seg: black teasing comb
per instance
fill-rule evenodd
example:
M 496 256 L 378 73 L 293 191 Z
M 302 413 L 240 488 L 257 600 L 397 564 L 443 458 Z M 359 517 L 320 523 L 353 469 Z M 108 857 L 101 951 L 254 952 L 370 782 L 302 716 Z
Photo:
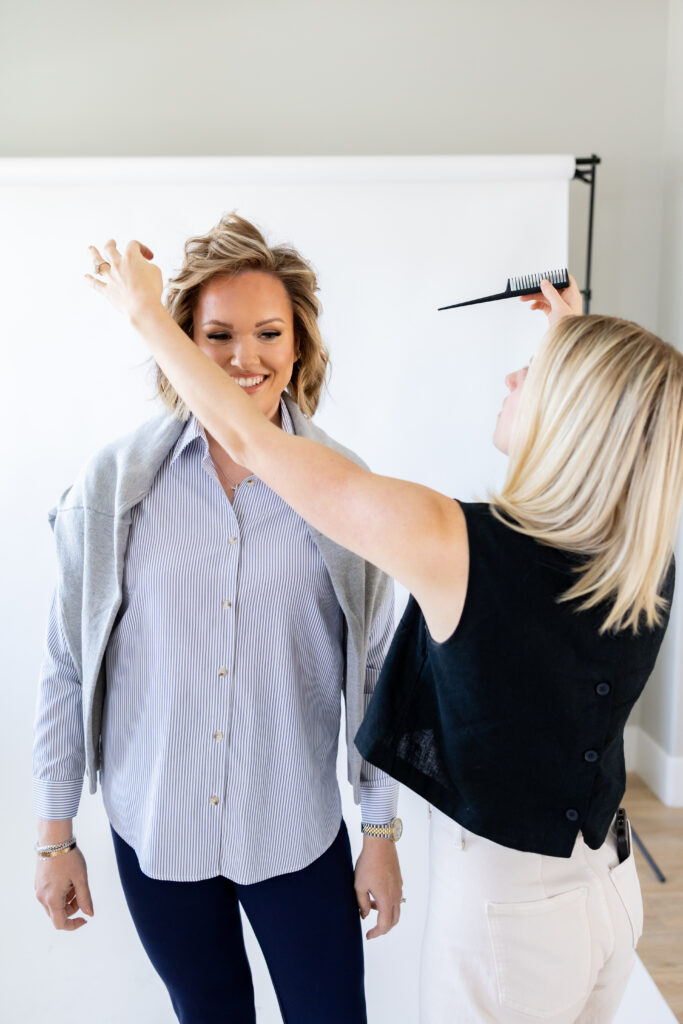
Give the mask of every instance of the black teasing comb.
M 506 289 L 502 292 L 479 298 L 442 307 L 439 307 L 439 311 L 498 300 L 517 297 L 541 292 L 540 283 L 543 278 L 548 280 L 559 290 L 568 288 L 570 283 L 568 269 L 563 269 L 509 278 L 507 282 Z

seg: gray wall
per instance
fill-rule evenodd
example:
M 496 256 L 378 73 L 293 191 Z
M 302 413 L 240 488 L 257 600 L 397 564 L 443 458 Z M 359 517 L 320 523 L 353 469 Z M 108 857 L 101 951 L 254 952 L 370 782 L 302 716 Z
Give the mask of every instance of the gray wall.
M 468 0 L 252 0 L 248 3 L 168 0 L 164 5 L 136 0 L 101 6 L 88 0 L 25 0 L 5 5 L 0 24 L 0 91 L 8 110 L 0 144 L 2 155 L 425 154 L 569 152 L 602 155 L 596 224 L 595 307 L 652 323 L 655 318 L 661 223 L 660 188 L 668 0 L 576 0 L 571 6 L 552 0 Z M 574 267 L 583 270 L 585 188 L 577 186 Z
M 661 258 L 658 295 L 658 329 L 663 336 L 683 349 L 683 186 L 683 63 L 681 57 L 683 42 L 683 0 L 670 0 L 667 47 L 665 64 L 667 77 L 663 112 L 662 181 L 663 209 L 661 236 Z M 683 758 L 683 592 L 683 530 L 682 526 L 677 551 L 678 589 L 672 610 L 672 625 L 679 627 L 668 630 L 655 673 L 640 703 L 640 725 L 666 752 Z
M 677 287 L 683 268 L 683 70 L 679 59 L 683 37 L 683 0 L 576 0 L 571 6 L 554 0 L 420 0 L 252 0 L 248 3 L 168 0 L 164 5 L 136 0 L 101 6 L 89 0 L 24 0 L 0 12 L 0 156 L 319 154 L 597 153 L 604 159 L 598 174 L 592 309 L 636 319 L 683 344 L 683 300 Z M 636 715 L 653 738 L 670 753 L 683 753 L 683 708 L 672 716 L 681 654 L 668 646 L 656 679 Z M 573 184 L 570 264 L 583 285 L 587 187 Z

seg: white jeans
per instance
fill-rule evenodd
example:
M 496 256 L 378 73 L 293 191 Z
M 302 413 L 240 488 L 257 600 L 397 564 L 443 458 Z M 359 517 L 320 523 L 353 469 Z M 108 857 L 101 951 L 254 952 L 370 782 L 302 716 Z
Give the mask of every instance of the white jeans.
M 468 832 L 436 809 L 431 810 L 430 895 L 421 966 L 420 1024 L 472 1024 L 486 1021 L 501 1024 L 542 1021 L 546 1024 L 606 1024 L 614 1018 L 633 964 L 635 947 L 642 930 L 642 902 L 633 854 L 619 865 L 613 831 L 599 850 L 587 848 L 580 833 L 570 859 L 514 851 Z

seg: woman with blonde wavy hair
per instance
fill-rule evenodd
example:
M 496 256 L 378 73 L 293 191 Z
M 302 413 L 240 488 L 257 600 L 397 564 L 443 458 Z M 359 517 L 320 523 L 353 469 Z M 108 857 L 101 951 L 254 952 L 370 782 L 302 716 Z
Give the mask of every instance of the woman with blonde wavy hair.
M 364 757 L 426 798 L 431 806 L 430 896 L 421 967 L 421 1020 L 426 1024 L 491 1021 L 606 1022 L 613 1018 L 628 978 L 642 924 L 642 905 L 627 823 L 618 809 L 624 791 L 623 726 L 652 669 L 668 620 L 674 575 L 672 551 L 683 495 L 683 355 L 634 323 L 603 316 L 582 317 L 576 284 L 560 295 L 546 280 L 532 307 L 545 310 L 551 324 L 530 366 L 507 376 L 508 395 L 497 420 L 493 442 L 510 457 L 506 484 L 488 503 L 462 503 L 420 485 L 374 475 L 321 445 L 277 431 L 222 373 L 193 346 L 161 306 L 161 273 L 132 242 L 123 255 L 111 244 L 106 247 L 107 269 L 90 283 L 129 318 L 188 405 L 238 462 L 247 464 L 315 528 L 401 581 L 412 593 L 356 742 Z
M 373 691 L 393 629 L 393 589 L 387 576 L 312 528 L 232 453 L 182 399 L 160 365 L 157 389 L 170 413 L 100 452 L 51 514 L 60 568 L 41 679 L 35 737 L 34 783 L 39 835 L 36 893 L 57 928 L 79 929 L 93 911 L 85 864 L 72 832 L 85 770 L 94 793 L 98 769 L 121 879 L 137 932 L 182 1024 L 255 1024 L 254 991 L 242 935 L 240 905 L 245 910 L 264 954 L 284 1018 L 291 1024 L 362 1024 L 366 1019 L 360 918 L 379 911 L 368 938 L 388 932 L 400 917 L 401 879 L 395 848 L 397 783 L 361 758 L 352 741 Z M 278 434 L 309 439 L 361 465 L 312 423 L 329 361 L 318 327 L 317 281 L 312 267 L 289 246 L 269 246 L 254 224 L 230 214 L 205 235 L 187 241 L 184 264 L 169 286 L 165 314 L 169 322 Z M 341 809 L 336 767 L 342 693 L 346 704 L 349 779 L 362 809 L 364 841 L 355 869 Z M 98 258 L 98 272 L 111 269 Z

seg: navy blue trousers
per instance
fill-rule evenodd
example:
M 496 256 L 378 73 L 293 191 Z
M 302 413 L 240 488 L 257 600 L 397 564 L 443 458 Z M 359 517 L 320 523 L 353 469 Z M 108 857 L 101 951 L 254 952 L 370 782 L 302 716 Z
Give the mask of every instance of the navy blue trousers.
M 239 908 L 241 904 L 253 928 L 267 963 L 285 1024 L 366 1024 L 362 935 L 353 882 L 353 866 L 347 829 L 343 822 L 333 845 L 307 868 L 249 885 L 236 884 L 222 876 L 195 882 L 177 882 L 151 879 L 141 871 L 135 851 L 112 829 L 118 869 L 129 910 L 146 953 L 167 988 L 180 1024 L 255 1024 L 254 994 L 250 969 L 244 946 Z

